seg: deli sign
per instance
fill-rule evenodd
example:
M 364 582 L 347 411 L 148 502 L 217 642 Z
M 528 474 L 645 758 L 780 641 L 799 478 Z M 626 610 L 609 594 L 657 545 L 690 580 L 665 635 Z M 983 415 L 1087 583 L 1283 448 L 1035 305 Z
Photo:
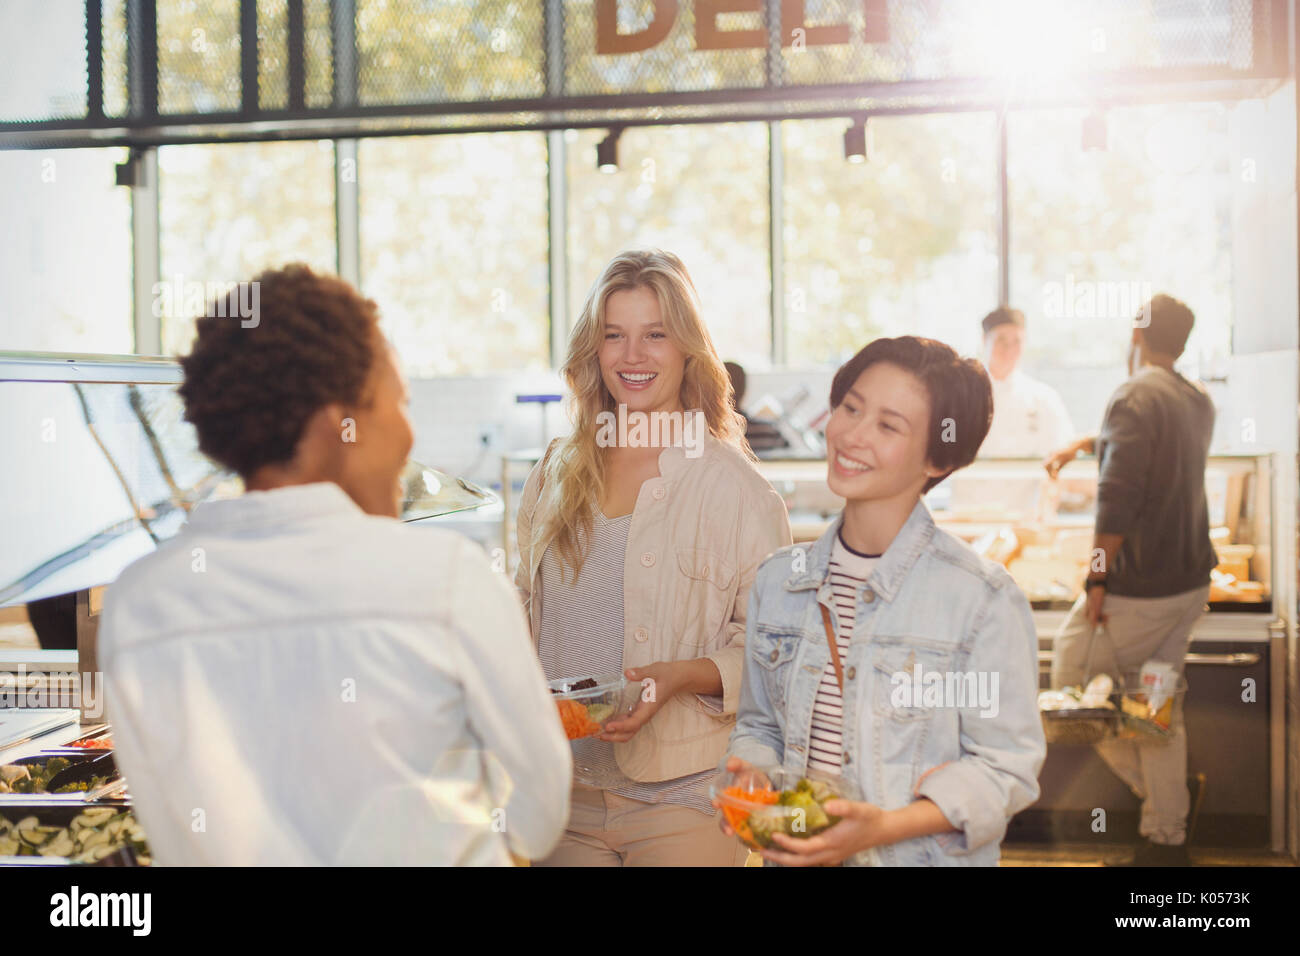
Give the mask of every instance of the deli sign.
M 607 55 L 641 52 L 657 45 L 667 37 L 685 0 L 654 0 L 651 20 L 643 29 L 633 33 L 618 33 L 618 11 L 621 0 L 595 0 L 596 30 L 596 53 Z M 767 0 L 693 0 L 696 50 L 765 49 L 769 43 L 766 27 L 722 31 L 718 24 L 719 15 L 739 13 L 762 13 L 768 5 Z M 852 43 L 852 31 L 848 23 L 806 25 L 804 0 L 780 0 L 782 46 L 805 47 Z M 888 38 L 886 0 L 861 0 L 865 15 L 865 27 L 862 38 L 867 43 L 886 42 Z

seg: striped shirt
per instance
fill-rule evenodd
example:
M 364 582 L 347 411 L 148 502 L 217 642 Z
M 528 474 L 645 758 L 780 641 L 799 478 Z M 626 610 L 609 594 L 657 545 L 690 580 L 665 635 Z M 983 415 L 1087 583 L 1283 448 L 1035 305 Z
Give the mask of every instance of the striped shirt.
M 570 569 L 562 566 L 557 550 L 548 548 L 541 561 L 542 612 L 539 630 L 538 653 L 547 680 L 581 678 L 622 673 L 625 635 L 624 602 L 624 569 L 631 514 L 609 519 L 595 506 L 590 540 L 580 535 L 579 546 L 585 548 L 585 559 L 575 588 Z M 625 776 L 616 763 L 613 743 L 588 737 L 571 742 L 577 783 L 649 803 L 682 805 L 713 815 L 708 789 L 709 781 L 717 772 L 711 769 L 661 782 L 640 783 Z
M 814 701 L 810 735 L 808 769 L 839 776 L 842 767 L 843 745 L 843 702 L 833 660 L 827 660 Z M 855 621 L 857 594 L 879 559 L 879 555 L 871 556 L 852 551 L 844 544 L 841 535 L 836 536 L 829 564 L 829 572 L 838 650 L 843 668 L 848 654 Z

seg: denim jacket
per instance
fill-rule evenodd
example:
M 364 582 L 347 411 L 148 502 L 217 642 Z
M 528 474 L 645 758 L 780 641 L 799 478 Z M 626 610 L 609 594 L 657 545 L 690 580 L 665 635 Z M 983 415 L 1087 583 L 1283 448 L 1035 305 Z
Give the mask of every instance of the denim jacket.
M 923 796 L 933 801 L 957 830 L 870 849 L 845 861 L 846 865 L 997 865 L 1008 819 L 1038 799 L 1037 777 L 1047 751 L 1037 706 L 1037 638 L 1029 604 L 1003 567 L 977 556 L 965 543 L 936 526 L 924 502 L 920 501 L 857 594 L 855 625 L 843 672 L 843 775 L 859 785 L 864 800 L 888 810 L 901 808 Z M 834 610 L 827 571 L 832 547 L 843 520 L 842 514 L 815 544 L 777 550 L 761 564 L 750 596 L 743 687 L 729 753 L 752 763 L 802 773 L 806 768 L 814 697 L 830 654 L 818 602 Z

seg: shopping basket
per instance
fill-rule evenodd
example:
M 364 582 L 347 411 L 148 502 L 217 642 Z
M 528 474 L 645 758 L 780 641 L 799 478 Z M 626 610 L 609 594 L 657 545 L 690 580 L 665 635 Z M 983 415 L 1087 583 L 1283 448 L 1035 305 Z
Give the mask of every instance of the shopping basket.
M 1148 701 L 1148 688 L 1141 682 L 1141 671 L 1120 672 L 1117 654 L 1107 632 L 1106 639 L 1110 646 L 1112 665 L 1111 671 L 1092 670 L 1092 661 L 1098 631 L 1106 632 L 1104 626 L 1098 625 L 1091 633 L 1084 667 L 1085 685 L 1100 674 L 1108 674 L 1112 680 L 1112 691 L 1107 699 L 1110 706 L 1039 710 L 1047 744 L 1078 745 L 1091 745 L 1110 739 L 1139 739 L 1152 742 L 1168 741 L 1174 734 L 1174 722 L 1181 710 L 1187 682 L 1180 674 L 1174 687 L 1162 690 L 1169 702 L 1153 714 Z

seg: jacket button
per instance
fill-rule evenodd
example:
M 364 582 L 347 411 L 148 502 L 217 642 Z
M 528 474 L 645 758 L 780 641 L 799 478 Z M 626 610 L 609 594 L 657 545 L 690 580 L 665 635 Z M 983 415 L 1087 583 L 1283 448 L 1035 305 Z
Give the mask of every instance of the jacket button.
M 705 565 L 702 569 L 702 574 L 706 576 L 711 572 L 709 566 Z
M 663 487 L 657 486 L 652 490 L 652 497 L 657 500 L 663 500 L 666 495 L 666 491 Z
M 634 634 L 635 640 L 639 642 L 644 642 L 648 640 L 649 634 L 647 629 L 643 627 L 639 627 L 635 629 Z
M 854 666 L 850 666 L 847 671 L 846 674 L 847 679 L 852 680 L 856 677 L 856 669 Z
M 868 589 L 863 592 L 863 598 L 866 603 L 870 603 L 874 601 L 876 596 L 873 590 Z
M 848 766 L 851 762 L 851 757 L 850 753 L 846 751 L 843 755 L 843 764 Z
M 642 554 L 640 559 L 643 566 L 648 568 L 653 566 L 655 562 L 655 555 L 649 551 Z
M 775 649 L 770 652 L 769 659 L 772 662 L 777 662 L 779 655 L 779 650 Z

